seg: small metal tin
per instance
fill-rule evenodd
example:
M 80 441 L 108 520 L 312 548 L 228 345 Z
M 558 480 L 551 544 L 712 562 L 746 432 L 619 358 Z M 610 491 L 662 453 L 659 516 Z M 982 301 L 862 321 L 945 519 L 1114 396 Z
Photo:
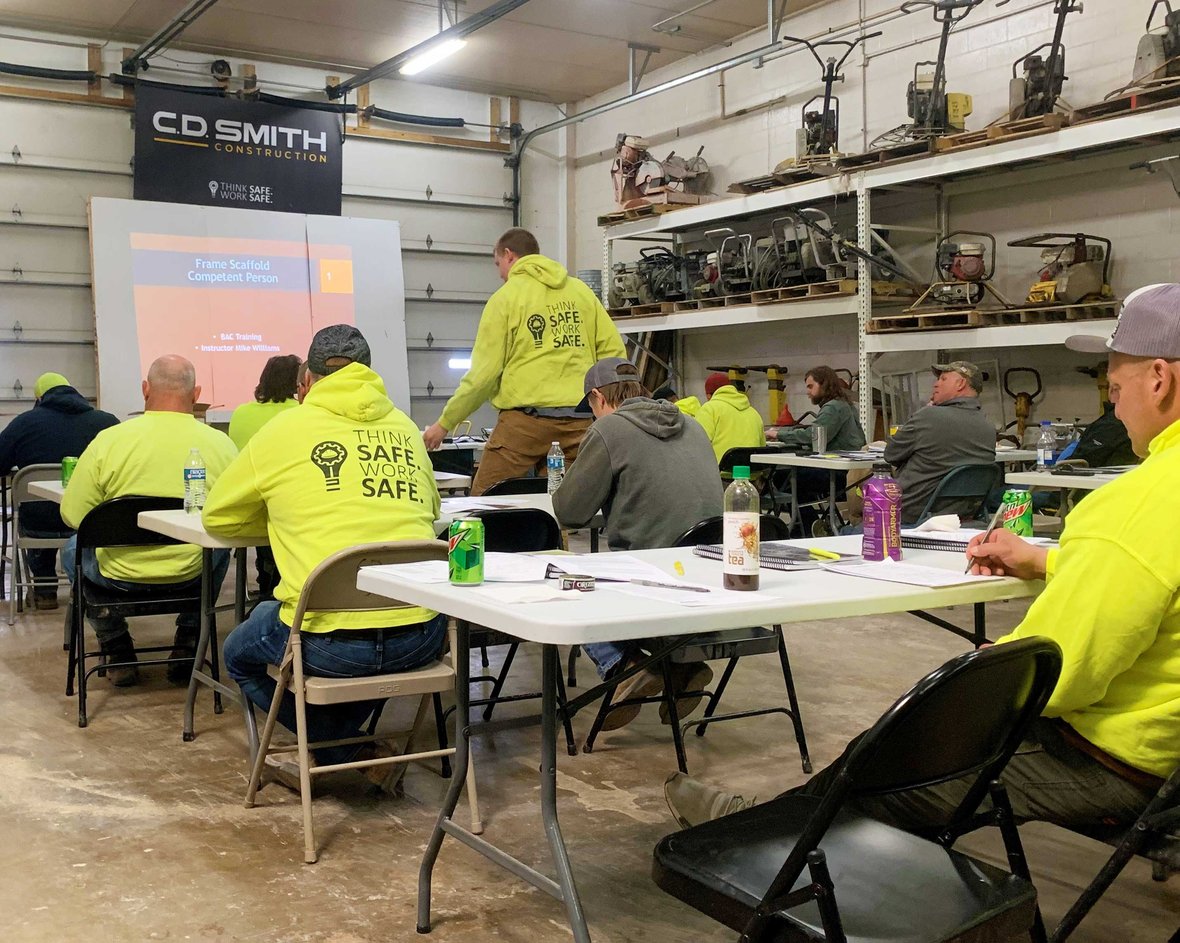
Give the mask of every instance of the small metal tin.
M 571 574 L 563 574 L 560 579 L 560 588 L 564 591 L 569 591 L 590 592 L 595 590 L 595 578 L 591 576 Z

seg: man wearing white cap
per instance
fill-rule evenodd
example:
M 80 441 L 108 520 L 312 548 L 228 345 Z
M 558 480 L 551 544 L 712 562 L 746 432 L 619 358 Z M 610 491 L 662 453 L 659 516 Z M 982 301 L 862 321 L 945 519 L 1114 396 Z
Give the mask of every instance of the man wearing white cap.
M 48 372 L 37 378 L 34 387 L 36 401 L 32 409 L 15 417 L 0 434 L 0 475 L 11 469 L 37 464 L 57 464 L 66 456 L 79 456 L 99 432 L 119 422 L 112 414 L 94 408 L 60 373 Z M 56 549 L 30 549 L 24 553 L 36 586 L 32 601 L 37 610 L 57 609 Z M 20 520 L 22 535 L 33 538 L 67 538 L 73 532 L 62 520 L 57 506 L 50 502 L 37 501 L 21 505 Z
M 995 644 L 1036 636 L 1051 638 L 1062 648 L 1063 669 L 1050 701 L 1002 773 L 1017 820 L 1045 820 L 1077 828 L 1131 822 L 1180 764 L 1180 544 L 1174 524 L 1180 517 L 1180 283 L 1141 288 L 1128 297 L 1112 337 L 1072 336 L 1066 344 L 1073 350 L 1109 353 L 1110 398 L 1144 464 L 1097 490 L 1070 513 L 1057 550 L 1033 545 L 1005 529 L 994 530 L 986 543 L 975 537 L 967 549 L 975 572 L 1048 581 L 1018 626 Z M 968 785 L 959 781 L 863 802 L 870 815 L 918 832 L 949 819 Z M 752 801 L 676 776 L 665 785 L 669 802 L 681 824 L 715 818 L 748 806 Z M 800 789 L 810 794 L 822 794 L 839 760 Z

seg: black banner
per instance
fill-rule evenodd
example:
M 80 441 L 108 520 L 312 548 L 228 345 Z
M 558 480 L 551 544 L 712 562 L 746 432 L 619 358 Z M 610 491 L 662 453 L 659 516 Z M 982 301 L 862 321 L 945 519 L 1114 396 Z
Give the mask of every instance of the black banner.
M 340 115 L 327 112 L 209 96 L 143 85 L 136 88 L 134 199 L 339 216 L 341 211 L 342 153 Z

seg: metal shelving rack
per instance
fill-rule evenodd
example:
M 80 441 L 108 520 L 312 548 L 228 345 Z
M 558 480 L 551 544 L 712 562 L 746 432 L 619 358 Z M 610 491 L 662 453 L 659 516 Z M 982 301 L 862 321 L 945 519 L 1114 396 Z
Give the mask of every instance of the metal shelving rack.
M 871 243 L 873 193 L 914 185 L 934 187 L 981 178 L 1005 178 L 994 189 L 1030 182 L 1040 173 L 1083 173 L 1093 169 L 1096 160 L 1124 157 L 1128 166 L 1134 152 L 1180 139 L 1180 104 L 1143 109 L 1064 128 L 1053 132 L 994 143 L 990 146 L 936 154 L 805 182 L 765 192 L 716 201 L 603 228 L 603 301 L 609 292 L 614 243 L 620 239 L 667 242 L 718 223 L 746 221 L 779 210 L 841 198 L 856 199 L 857 243 L 866 250 Z M 861 421 L 868 428 L 871 410 L 871 355 L 887 352 L 1056 345 L 1089 325 L 1100 331 L 1110 326 L 1109 320 L 1010 325 L 873 335 L 866 331 L 873 312 L 869 266 L 858 266 L 858 293 L 854 296 L 759 305 L 721 307 L 618 321 L 621 333 L 632 335 L 653 331 L 690 330 L 811 318 L 857 315 Z M 940 188 L 937 213 L 939 230 L 946 230 L 946 204 Z

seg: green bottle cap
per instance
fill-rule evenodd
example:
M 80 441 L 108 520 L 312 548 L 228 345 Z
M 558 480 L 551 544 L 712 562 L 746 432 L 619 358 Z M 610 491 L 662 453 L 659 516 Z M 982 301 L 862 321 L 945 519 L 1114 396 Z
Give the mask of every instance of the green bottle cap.
M 750 479 L 750 470 L 749 466 L 734 466 L 732 470 L 732 477 L 735 479 Z

